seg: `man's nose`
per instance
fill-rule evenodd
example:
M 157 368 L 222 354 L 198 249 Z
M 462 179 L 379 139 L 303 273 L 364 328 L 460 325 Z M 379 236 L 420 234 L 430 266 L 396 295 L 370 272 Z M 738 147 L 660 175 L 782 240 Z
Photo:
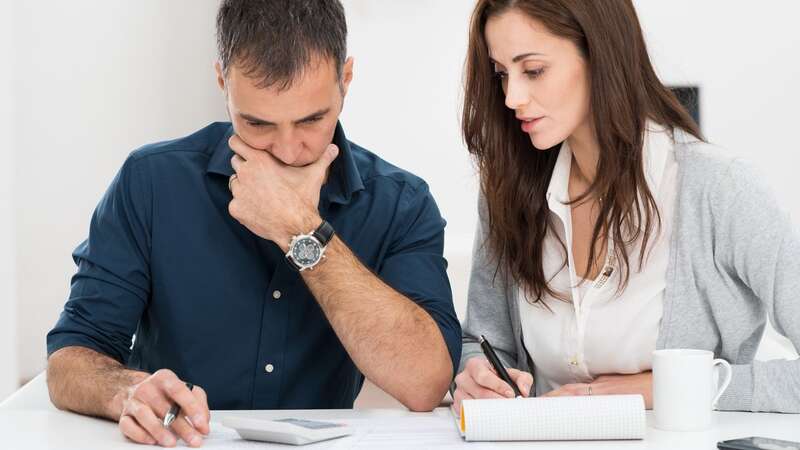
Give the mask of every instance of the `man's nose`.
M 282 131 L 279 135 L 277 140 L 273 144 L 269 152 L 276 158 L 286 165 L 292 165 L 297 159 L 299 155 L 301 146 L 299 142 L 297 142 L 293 135 L 293 131 Z

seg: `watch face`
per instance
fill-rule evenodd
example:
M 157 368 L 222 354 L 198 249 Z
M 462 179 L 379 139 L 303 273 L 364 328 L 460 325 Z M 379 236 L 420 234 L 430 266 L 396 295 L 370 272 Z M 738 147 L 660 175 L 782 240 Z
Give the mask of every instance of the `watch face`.
M 292 248 L 292 257 L 295 261 L 297 263 L 302 266 L 310 266 L 315 264 L 320 259 L 321 253 L 321 246 L 316 240 L 310 237 L 303 237 L 297 241 Z

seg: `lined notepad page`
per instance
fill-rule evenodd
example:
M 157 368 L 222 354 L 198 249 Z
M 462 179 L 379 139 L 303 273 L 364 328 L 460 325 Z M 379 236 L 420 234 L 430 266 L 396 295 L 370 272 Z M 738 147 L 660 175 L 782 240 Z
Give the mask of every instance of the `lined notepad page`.
M 643 397 L 639 395 L 611 395 L 609 396 L 587 396 L 540 398 L 464 400 L 463 405 L 464 436 L 467 441 L 524 441 L 547 440 L 596 440 L 643 439 L 646 431 L 645 407 Z

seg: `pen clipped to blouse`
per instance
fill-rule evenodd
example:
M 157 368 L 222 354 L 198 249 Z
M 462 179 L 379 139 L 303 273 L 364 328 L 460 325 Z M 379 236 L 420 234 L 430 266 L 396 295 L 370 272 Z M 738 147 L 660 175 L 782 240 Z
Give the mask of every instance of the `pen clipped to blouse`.
M 515 398 L 522 398 L 523 396 L 518 387 L 511 379 L 507 371 L 501 362 L 491 345 L 485 337 L 486 336 L 481 335 L 480 340 L 480 344 L 483 351 L 488 360 L 491 364 L 500 378 L 509 385 L 510 385 L 514 392 Z

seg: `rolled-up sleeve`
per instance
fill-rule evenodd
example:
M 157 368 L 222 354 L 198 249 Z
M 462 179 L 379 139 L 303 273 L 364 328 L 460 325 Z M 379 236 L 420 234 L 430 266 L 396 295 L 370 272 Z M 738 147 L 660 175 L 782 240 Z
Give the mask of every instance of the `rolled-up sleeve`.
M 47 335 L 47 355 L 68 346 L 88 347 L 125 364 L 131 354 L 132 339 L 148 301 L 150 289 L 149 267 L 152 191 L 145 168 L 146 161 L 130 156 L 112 182 L 93 214 L 88 239 L 78 246 L 72 255 L 78 270 L 72 279 L 69 298 L 55 326 Z
M 458 365 L 461 352 L 461 328 L 454 309 L 451 288 L 447 274 L 447 262 L 443 256 L 444 246 L 444 229 L 446 224 L 427 186 L 423 183 L 419 186 L 404 190 L 396 216 L 398 218 L 393 241 L 383 262 L 378 271 L 379 277 L 390 286 L 415 302 L 431 316 L 439 328 L 451 358 L 454 372 Z

